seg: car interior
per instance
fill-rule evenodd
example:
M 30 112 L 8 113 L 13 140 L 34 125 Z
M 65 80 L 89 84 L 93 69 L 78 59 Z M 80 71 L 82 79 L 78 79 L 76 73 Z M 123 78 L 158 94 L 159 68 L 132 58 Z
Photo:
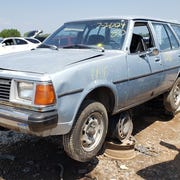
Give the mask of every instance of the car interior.
M 136 22 L 134 26 L 134 29 L 132 38 L 130 48 L 130 53 L 136 53 L 145 51 L 150 48 L 155 46 L 154 45 L 154 44 L 151 33 L 148 27 L 148 24 L 144 22 Z

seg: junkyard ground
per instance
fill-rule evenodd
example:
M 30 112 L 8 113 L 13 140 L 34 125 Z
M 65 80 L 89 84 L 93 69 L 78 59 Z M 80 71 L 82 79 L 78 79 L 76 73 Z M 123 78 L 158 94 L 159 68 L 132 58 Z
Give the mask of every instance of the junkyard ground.
M 59 180 L 65 179 L 69 180 L 73 179 L 92 180 L 111 180 L 148 179 L 180 179 L 180 113 L 173 118 L 170 116 L 165 115 L 164 110 L 158 101 L 154 101 L 138 107 L 134 110 L 135 114 L 133 117 L 134 127 L 133 134 L 136 140 L 136 147 L 138 151 L 134 152 L 136 156 L 132 159 L 124 160 L 117 160 L 107 157 L 102 153 L 90 162 L 88 163 L 80 163 L 72 160 L 65 154 L 61 145 L 61 137 L 53 137 L 43 138 L 12 132 L 14 131 L 0 131 L 0 180 L 4 179 L 7 180 Z

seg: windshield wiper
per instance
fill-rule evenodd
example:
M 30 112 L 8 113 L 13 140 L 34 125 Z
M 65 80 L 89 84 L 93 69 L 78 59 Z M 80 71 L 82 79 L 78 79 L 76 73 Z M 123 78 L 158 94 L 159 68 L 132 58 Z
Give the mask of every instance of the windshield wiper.
M 74 45 L 70 45 L 62 47 L 64 49 L 97 49 L 102 51 L 103 52 L 104 52 L 104 48 L 103 47 L 99 47 L 94 45 L 90 45 L 78 44 L 72 44 Z
M 36 48 L 49 48 L 55 50 L 59 50 L 57 46 L 53 45 L 46 44 L 42 43 L 41 45 Z

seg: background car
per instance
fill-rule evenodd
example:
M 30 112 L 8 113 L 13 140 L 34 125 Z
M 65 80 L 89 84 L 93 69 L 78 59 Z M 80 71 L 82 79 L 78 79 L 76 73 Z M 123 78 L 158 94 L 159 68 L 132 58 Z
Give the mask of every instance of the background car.
M 38 40 L 34 38 L 30 38 L 16 37 L 12 37 L 8 38 L 4 38 L 1 42 L 0 40 L 0 55 L 16 52 L 24 51 L 29 50 L 31 50 L 35 48 L 41 44 L 42 43 Z
M 38 39 L 29 37 L 24 37 L 25 40 L 26 38 L 26 40 L 31 42 L 32 43 L 40 45 L 41 43 Z
M 30 31 L 24 34 L 25 37 L 35 38 L 42 42 L 50 35 L 48 34 L 42 34 L 43 32 L 43 30 L 33 30 L 31 31 Z
M 34 31 L 29 31 L 26 36 L 28 37 L 32 37 L 35 38 L 42 33 L 44 32 L 41 30 L 32 30 Z

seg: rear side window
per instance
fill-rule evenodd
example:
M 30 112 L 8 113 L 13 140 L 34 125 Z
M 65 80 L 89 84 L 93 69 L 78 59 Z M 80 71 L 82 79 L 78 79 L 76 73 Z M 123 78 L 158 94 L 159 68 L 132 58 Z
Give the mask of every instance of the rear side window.
M 162 50 L 170 50 L 171 48 L 171 46 L 169 38 L 167 33 L 163 25 L 164 24 L 157 24 L 153 23 L 154 30 L 155 30 L 159 45 L 160 49 L 160 50 L 164 51 Z
M 171 25 L 173 29 L 176 33 L 179 39 L 180 39 L 180 26 L 178 25 Z
M 27 42 L 21 39 L 15 39 L 17 45 L 22 45 L 27 44 Z
M 172 31 L 167 24 L 166 26 L 165 24 L 165 28 L 169 37 L 172 49 L 178 48 L 179 46 L 179 44 L 175 36 Z

